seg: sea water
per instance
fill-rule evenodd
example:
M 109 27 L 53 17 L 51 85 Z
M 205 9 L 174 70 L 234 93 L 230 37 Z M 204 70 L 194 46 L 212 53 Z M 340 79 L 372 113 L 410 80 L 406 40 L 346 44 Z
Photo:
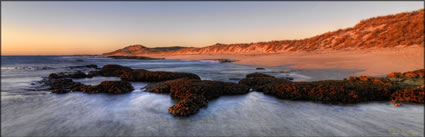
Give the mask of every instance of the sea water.
M 70 69 L 69 66 L 95 64 L 101 67 L 107 64 L 118 64 L 136 69 L 145 69 L 153 71 L 191 72 L 197 74 L 204 80 L 215 80 L 231 82 L 236 82 L 247 74 L 255 72 L 261 72 L 279 77 L 292 77 L 296 81 L 308 81 L 320 79 L 306 74 L 322 72 L 326 71 L 330 76 L 326 79 L 342 79 L 344 75 L 332 75 L 334 71 L 340 73 L 345 71 L 336 69 L 324 70 L 296 70 L 286 66 L 276 67 L 268 67 L 264 70 L 256 70 L 256 66 L 241 65 L 211 61 L 154 60 L 113 59 L 95 56 L 2 56 L 1 75 L 1 136 L 8 136 L 424 136 L 424 105 L 403 105 L 395 108 L 390 102 L 376 102 L 353 105 L 330 105 L 308 102 L 283 100 L 254 91 L 244 95 L 232 96 L 223 96 L 209 102 L 208 107 L 200 109 L 199 113 L 188 117 L 175 117 L 168 113 L 168 107 L 177 103 L 167 95 L 144 92 L 142 88 L 148 84 L 143 82 L 131 82 L 135 90 L 130 93 L 117 95 L 101 94 L 86 94 L 79 92 L 73 92 L 65 94 L 54 94 L 47 91 L 34 90 L 42 78 L 54 72 L 90 71 L 92 69 Z M 95 77 L 73 80 L 86 84 L 95 85 L 105 80 L 120 80 L 115 77 Z

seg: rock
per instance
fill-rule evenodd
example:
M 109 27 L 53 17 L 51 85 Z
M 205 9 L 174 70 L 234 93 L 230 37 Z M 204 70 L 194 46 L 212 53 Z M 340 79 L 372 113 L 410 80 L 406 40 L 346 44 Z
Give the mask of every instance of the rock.
M 200 77 L 195 74 L 190 73 L 178 72 L 167 72 L 161 71 L 153 72 L 142 69 L 137 69 L 139 70 L 128 71 L 121 74 L 120 77 L 123 80 L 129 81 L 146 82 L 156 82 L 170 80 L 182 78 L 196 79 L 200 79 Z
M 183 116 L 187 116 L 198 112 L 200 107 L 206 106 L 207 100 L 215 99 L 223 95 L 230 95 L 245 94 L 249 92 L 249 88 L 244 85 L 227 82 L 215 81 L 204 80 L 183 78 L 182 79 L 178 79 L 161 82 L 148 84 L 146 87 L 146 92 L 165 93 L 169 93 L 170 96 L 175 99 L 179 99 L 181 101 L 177 104 L 169 108 L 170 113 L 174 115 Z
M 132 69 L 128 67 L 118 65 L 114 64 L 111 64 L 103 66 L 99 72 L 98 73 L 103 76 L 113 76 L 118 77 L 125 72 L 133 71 L 132 70 Z
M 291 77 L 280 77 L 283 79 L 290 80 L 288 81 L 293 81 L 295 79 Z
M 85 78 L 89 77 L 89 76 L 85 74 L 85 73 L 81 71 L 76 71 L 78 72 L 67 72 L 53 73 L 49 74 L 48 78 L 53 79 L 69 78 Z
M 48 78 L 54 79 L 58 79 L 63 77 L 59 75 L 56 73 L 52 73 L 50 74 L 49 74 Z
M 88 76 L 86 74 L 80 71 L 78 71 L 73 73 L 69 76 L 72 78 L 85 78 Z
M 259 67 L 257 68 L 255 69 L 257 70 L 265 70 L 265 68 Z
M 53 93 L 60 94 L 62 94 L 70 92 L 69 90 L 59 89 L 55 89 L 51 92 Z
M 349 104 L 362 102 L 375 101 L 384 101 L 389 100 L 390 95 L 395 91 L 402 88 L 397 85 L 387 85 L 376 82 L 365 81 L 359 80 L 328 80 L 324 81 L 304 82 L 291 82 L 281 83 L 273 85 L 266 85 L 263 89 L 264 94 L 270 94 L 282 99 L 299 100 L 305 100 L 324 103 L 335 104 Z
M 273 85 L 278 83 L 282 83 L 291 82 L 285 79 L 276 78 L 272 77 L 248 77 L 239 81 L 239 84 L 247 85 L 248 86 L 254 90 L 257 91 L 262 92 L 264 87 L 265 86 L 271 84 Z
M 77 59 L 74 61 L 79 62 L 83 62 L 85 61 L 81 59 Z
M 255 72 L 256 73 L 251 73 L 246 76 L 246 78 L 255 77 L 273 77 L 274 79 L 274 76 L 269 75 L 261 73 Z
M 353 76 L 349 76 L 349 80 L 354 81 L 364 81 L 375 82 L 386 85 L 392 85 L 393 83 L 390 79 L 386 78 L 380 78 L 376 77 L 364 76 L 357 77 Z
M 425 69 L 418 69 L 420 70 L 411 71 L 403 73 L 404 78 L 405 77 L 416 78 L 425 78 Z
M 205 97 L 198 95 L 191 95 L 179 101 L 178 104 L 172 106 L 168 109 L 171 114 L 175 116 L 187 116 L 192 115 L 198 112 L 201 107 L 206 107 L 208 103 L 207 99 Z
M 246 86 L 228 82 L 214 81 L 205 80 L 189 79 L 179 79 L 177 80 L 163 82 L 161 86 L 158 86 L 160 84 L 154 84 L 158 87 L 155 89 L 147 89 L 148 92 L 155 91 L 155 92 L 168 93 L 169 91 L 171 98 L 181 99 L 185 98 L 187 96 L 194 94 L 201 95 L 205 96 L 208 100 L 216 98 L 222 95 L 228 95 L 241 94 L 248 93 L 250 89 Z M 146 87 L 153 87 L 150 84 Z M 160 90 L 157 89 L 159 88 Z
M 124 81 L 103 81 L 99 85 L 93 86 L 96 88 L 90 89 L 92 90 L 87 92 L 90 93 L 103 93 L 118 94 L 127 93 L 133 91 L 134 89 L 131 84 L 130 82 Z
M 399 72 L 393 72 L 389 74 L 386 76 L 389 78 L 398 78 L 402 76 L 403 75 Z
M 425 90 L 425 85 L 422 85 L 414 88 L 404 89 L 398 90 L 391 95 L 391 99 L 392 103 L 396 106 L 400 106 L 401 103 L 413 103 L 424 104 Z
M 209 60 L 216 61 L 220 63 L 227 63 L 234 62 L 237 60 L 229 59 L 206 59 L 204 60 Z
M 241 78 L 229 78 L 229 80 L 241 80 Z
M 77 68 L 93 68 L 97 69 L 99 67 L 97 65 L 93 64 L 88 64 L 90 65 L 76 66 L 69 66 L 68 68 L 74 69 Z
M 49 88 L 51 89 L 53 93 L 65 93 L 69 92 L 72 88 L 73 84 L 74 86 L 74 81 L 73 83 L 72 79 L 56 79 L 52 81 L 49 81 L 45 84 L 51 87 Z
M 99 75 L 101 75 L 100 71 L 89 71 L 87 75 L 87 77 L 101 76 Z

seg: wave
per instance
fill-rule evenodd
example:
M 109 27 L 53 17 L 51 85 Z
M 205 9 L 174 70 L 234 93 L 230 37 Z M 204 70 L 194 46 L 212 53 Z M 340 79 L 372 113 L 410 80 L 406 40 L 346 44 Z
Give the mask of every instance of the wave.
M 46 66 L 3 66 L 2 65 L 1 70 L 47 70 L 54 69 L 54 68 Z

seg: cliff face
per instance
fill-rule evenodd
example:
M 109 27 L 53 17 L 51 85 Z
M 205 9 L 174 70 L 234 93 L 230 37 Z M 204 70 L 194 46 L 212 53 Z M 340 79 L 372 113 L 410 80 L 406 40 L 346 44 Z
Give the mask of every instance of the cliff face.
M 309 38 L 298 40 L 287 40 L 252 43 L 230 44 L 217 44 L 205 47 L 198 48 L 169 47 L 164 49 L 158 48 L 147 48 L 139 45 L 127 47 L 110 53 L 106 53 L 105 55 L 145 55 L 158 54 L 167 55 L 190 54 L 258 54 L 281 53 L 297 51 L 338 50 L 362 49 L 375 48 L 390 48 L 398 46 L 424 45 L 424 9 L 416 11 L 401 13 L 393 15 L 381 16 L 363 20 L 353 27 L 326 33 Z

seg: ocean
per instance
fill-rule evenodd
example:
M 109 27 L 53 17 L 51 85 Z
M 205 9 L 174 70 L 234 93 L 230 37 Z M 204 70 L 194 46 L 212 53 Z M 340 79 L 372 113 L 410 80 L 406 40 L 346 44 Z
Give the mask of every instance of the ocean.
M 352 105 L 330 105 L 308 102 L 283 100 L 254 91 L 244 95 L 232 96 L 223 96 L 208 103 L 208 107 L 201 108 L 200 112 L 189 117 L 175 117 L 168 113 L 168 107 L 177 103 L 167 95 L 144 92 L 142 88 L 148 84 L 143 82 L 131 82 L 135 90 L 130 93 L 117 95 L 101 94 L 86 94 L 79 92 L 73 92 L 65 94 L 54 94 L 49 91 L 34 90 L 39 85 L 38 81 L 54 72 L 69 72 L 76 71 L 81 69 L 70 69 L 69 66 L 95 64 L 101 67 L 107 64 L 115 64 L 154 71 L 190 72 L 198 75 L 204 80 L 214 80 L 232 82 L 236 82 L 247 74 L 255 72 L 261 72 L 279 77 L 292 77 L 296 81 L 308 81 L 321 79 L 309 74 L 324 72 L 330 76 L 325 79 L 342 79 L 342 76 L 332 76 L 333 72 L 340 74 L 342 70 L 332 69 L 326 71 L 320 70 L 296 70 L 287 66 L 271 67 L 265 67 L 265 70 L 257 70 L 257 66 L 242 65 L 206 60 L 195 60 L 191 61 L 177 60 L 150 60 L 116 59 L 94 56 L 1 56 L 1 136 L 424 136 L 424 105 L 404 105 L 395 108 L 390 102 L 375 102 Z M 111 77 L 94 77 L 74 80 L 86 84 L 96 85 L 105 80 L 119 80 L 119 78 Z M 82 69 L 85 73 L 91 69 Z

